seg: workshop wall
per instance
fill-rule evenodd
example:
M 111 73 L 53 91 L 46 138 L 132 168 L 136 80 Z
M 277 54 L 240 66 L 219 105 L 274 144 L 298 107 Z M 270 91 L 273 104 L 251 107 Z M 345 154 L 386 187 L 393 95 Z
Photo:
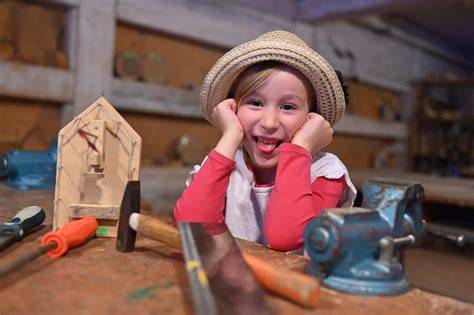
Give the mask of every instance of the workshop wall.
M 0 115 L 1 119 L 0 130 L 0 152 L 4 152 L 12 149 L 33 150 L 43 150 L 48 149 L 51 139 L 57 137 L 60 113 L 60 106 L 52 103 L 24 100 L 10 99 L 1 97 L 0 100 Z
M 150 31 L 125 24 L 119 23 L 116 30 L 115 63 L 115 75 L 122 78 L 172 86 L 189 90 L 196 93 L 196 101 L 198 98 L 199 88 L 207 72 L 217 60 L 226 51 L 220 48 L 208 46 L 188 40 Z M 199 163 L 205 155 L 215 144 L 219 137 L 219 133 L 204 120 L 180 118 L 162 115 L 155 115 L 124 112 L 124 117 L 143 138 L 143 164 L 168 164 L 179 158 L 176 154 L 177 146 L 182 136 L 189 135 L 191 141 L 188 145 L 194 148 L 191 159 Z
M 216 47 L 122 23 L 119 23 L 116 28 L 114 73 L 117 78 L 167 85 L 188 90 L 198 95 L 199 87 L 207 72 L 226 49 Z M 62 68 L 69 68 L 69 63 L 64 47 L 65 29 L 65 12 L 59 9 L 12 1 L 0 2 L 0 60 Z M 182 162 L 188 164 L 200 161 L 219 139 L 219 132 L 203 120 L 162 115 L 122 112 L 123 116 L 143 138 L 143 163 L 167 165 Z M 58 133 L 61 110 L 60 104 L 39 101 L 8 98 L 0 98 L 0 115 L 10 118 L 2 120 L 0 139 L 0 150 L 5 151 L 10 149 L 39 150 L 48 149 L 49 141 Z M 346 112 L 386 121 L 395 121 L 400 119 L 400 98 L 398 94 L 385 89 L 359 82 L 346 80 L 350 88 L 350 103 Z M 337 134 L 327 150 L 339 155 L 349 168 L 373 168 L 375 157 L 392 142 L 384 139 Z M 183 137 L 187 137 L 187 145 L 180 142 Z
M 68 61 L 64 49 L 65 18 L 65 14 L 64 10 L 25 3 L 13 1 L 2 1 L 0 4 L 0 59 L 5 60 L 23 62 L 30 64 L 62 68 L 68 68 Z
M 0 60 L 63 68 L 68 68 L 68 61 L 63 47 L 64 19 L 64 11 L 40 6 L 12 1 L 1 1 L 0 6 Z M 0 153 L 12 149 L 35 150 L 44 150 L 48 148 L 50 142 L 57 134 L 58 130 L 61 106 L 51 102 L 0 97 L 0 115 L 1 119 L 0 130 Z
M 207 72 L 215 62 L 226 51 L 218 47 L 214 47 L 125 24 L 119 24 L 116 31 L 115 64 L 115 75 L 121 78 L 162 84 L 181 88 L 185 88 L 198 93 L 199 87 Z M 161 115 L 155 115 L 131 113 L 124 113 L 124 116 L 143 138 L 143 159 L 145 163 L 161 164 L 173 162 L 173 158 L 179 138 L 185 135 L 190 135 L 195 149 L 193 154 L 196 161 L 200 161 L 204 156 L 215 144 L 219 138 L 219 133 L 205 121 L 190 119 L 174 118 Z M 358 82 L 347 80 L 347 84 L 350 88 L 351 102 L 347 109 L 348 113 L 357 114 L 372 118 L 388 121 L 400 120 L 400 98 L 398 94 L 385 89 Z M 375 156 L 392 142 L 384 140 L 372 138 L 338 134 L 327 150 L 337 154 L 351 168 L 369 168 L 373 167 Z M 146 73 L 152 69 L 154 73 Z

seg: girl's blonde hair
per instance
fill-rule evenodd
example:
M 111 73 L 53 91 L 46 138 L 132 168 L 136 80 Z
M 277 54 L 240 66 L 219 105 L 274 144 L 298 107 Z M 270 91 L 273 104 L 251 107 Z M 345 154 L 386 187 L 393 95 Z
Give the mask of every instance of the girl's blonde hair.
M 234 98 L 237 103 L 241 100 L 252 94 L 256 90 L 274 73 L 291 67 L 280 62 L 274 61 L 267 61 L 265 62 L 258 63 L 247 68 L 239 75 L 230 88 L 227 98 Z M 310 83 L 305 76 L 301 74 L 304 84 L 310 94 L 310 111 L 316 112 L 317 108 L 315 93 Z

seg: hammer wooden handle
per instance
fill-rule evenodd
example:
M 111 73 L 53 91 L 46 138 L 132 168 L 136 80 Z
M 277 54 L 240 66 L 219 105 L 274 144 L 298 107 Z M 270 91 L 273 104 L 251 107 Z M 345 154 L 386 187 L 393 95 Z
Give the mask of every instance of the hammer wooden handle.
M 318 303 L 320 290 L 318 281 L 311 276 L 290 270 L 277 269 L 264 261 L 250 254 L 243 253 L 244 259 L 257 278 L 261 285 L 274 294 L 284 297 L 306 307 L 313 307 Z M 181 251 L 181 243 L 178 229 L 164 222 L 157 218 L 140 214 L 133 214 L 130 219 L 130 226 L 138 232 L 148 237 L 159 241 Z
M 161 242 L 173 248 L 178 250 L 182 250 L 181 240 L 180 239 L 179 230 L 175 227 L 155 217 L 150 216 L 137 213 L 133 213 L 130 218 L 130 225 L 133 229 L 139 233 L 144 235 L 150 238 Z

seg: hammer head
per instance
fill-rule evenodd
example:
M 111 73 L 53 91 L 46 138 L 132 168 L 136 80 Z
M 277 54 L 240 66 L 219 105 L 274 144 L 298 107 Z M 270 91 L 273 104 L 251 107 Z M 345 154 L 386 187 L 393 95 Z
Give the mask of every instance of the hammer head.
M 118 231 L 116 245 L 116 250 L 123 252 L 132 252 L 134 249 L 136 236 L 136 232 L 130 227 L 129 223 L 129 219 L 132 213 L 140 212 L 140 181 L 128 181 L 123 197 L 120 209 L 120 214 L 118 226 Z

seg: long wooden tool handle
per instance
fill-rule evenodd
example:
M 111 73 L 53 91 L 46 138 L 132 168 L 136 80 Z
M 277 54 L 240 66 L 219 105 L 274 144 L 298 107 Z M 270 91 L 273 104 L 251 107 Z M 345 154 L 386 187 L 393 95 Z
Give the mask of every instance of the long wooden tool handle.
M 130 226 L 136 231 L 150 238 L 161 242 L 173 248 L 178 250 L 182 250 L 181 240 L 180 239 L 179 230 L 175 227 L 155 217 L 151 216 L 135 213 L 130 217 Z
M 266 262 L 252 255 L 243 252 L 243 257 L 248 265 L 254 273 L 261 285 L 274 294 L 284 297 L 306 307 L 313 307 L 318 304 L 320 295 L 320 289 L 319 282 L 312 276 L 286 269 L 277 269 Z
M 286 298 L 306 307 L 314 307 L 319 301 L 320 291 L 319 282 L 311 276 L 294 271 L 275 268 L 266 262 L 250 254 L 242 253 L 246 262 L 255 275 L 260 284 L 269 291 L 275 294 Z M 131 227 L 141 234 L 166 244 L 176 249 L 181 250 L 181 243 L 178 229 L 165 222 L 157 218 L 141 214 L 133 214 L 130 221 Z

